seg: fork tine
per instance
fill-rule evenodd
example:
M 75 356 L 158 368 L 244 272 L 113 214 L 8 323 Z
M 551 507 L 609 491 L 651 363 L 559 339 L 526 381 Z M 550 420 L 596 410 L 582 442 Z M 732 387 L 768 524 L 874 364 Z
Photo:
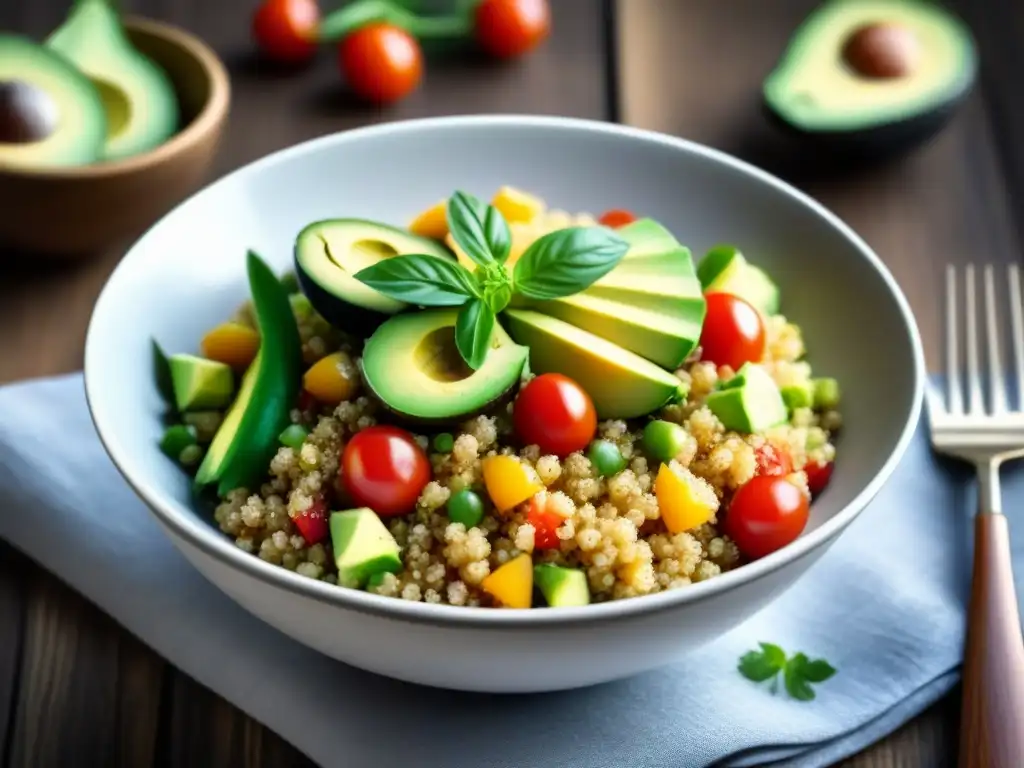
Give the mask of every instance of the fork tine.
M 993 266 L 987 265 L 984 271 L 985 305 L 988 368 L 990 401 L 991 414 L 1001 414 L 1006 412 L 1006 392 L 1002 359 L 998 329 L 998 309 L 994 284 Z
M 946 271 L 946 353 L 948 404 L 949 413 L 955 415 L 963 413 L 962 394 L 959 371 L 959 358 L 958 351 L 956 271 L 955 266 L 949 265 Z
M 1015 374 L 1017 379 L 1018 399 L 1018 408 L 1024 409 L 1024 307 L 1022 307 L 1022 300 L 1020 270 L 1017 264 L 1012 264 L 1009 268 L 1009 284 L 1011 319 Z
M 968 265 L 966 269 L 965 289 L 966 309 L 966 319 L 965 340 L 967 363 L 968 413 L 974 415 L 981 415 L 984 411 L 984 404 L 982 394 L 978 348 L 977 317 L 975 275 L 973 265 Z

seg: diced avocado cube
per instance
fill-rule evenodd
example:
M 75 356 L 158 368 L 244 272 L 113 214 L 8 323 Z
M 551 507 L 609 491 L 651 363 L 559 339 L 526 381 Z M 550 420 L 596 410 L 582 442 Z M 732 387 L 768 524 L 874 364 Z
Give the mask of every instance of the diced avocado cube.
M 728 430 L 743 433 L 756 433 L 785 422 L 788 417 L 788 412 L 777 384 L 761 366 L 747 362 L 737 373 L 742 382 L 738 387 L 731 380 L 724 383 L 722 388 L 709 394 L 706 399 L 706 404 Z
M 801 408 L 812 408 L 814 400 L 814 384 L 810 381 L 805 381 L 797 384 L 791 384 L 781 388 L 781 394 L 788 409 L 791 411 Z
M 819 378 L 812 380 L 813 388 L 813 404 L 814 408 L 819 410 L 835 408 L 839 405 L 840 399 L 840 388 L 837 380 L 833 378 Z
M 778 314 L 780 307 L 780 290 L 762 269 L 748 262 L 738 249 L 730 245 L 719 245 L 711 249 L 697 265 L 697 274 L 705 292 L 720 292 L 729 293 L 744 299 L 766 315 Z
M 366 507 L 332 513 L 330 519 L 331 540 L 338 574 L 338 585 L 361 589 L 374 574 L 389 572 L 396 573 L 401 570 L 400 547 L 379 517 L 373 510 Z
M 168 358 L 176 405 L 179 411 L 213 409 L 225 407 L 230 403 L 234 390 L 234 378 L 231 368 L 223 363 L 196 356 L 185 354 L 176 354 Z
M 541 592 L 549 606 L 554 607 L 582 606 L 590 603 L 590 595 L 586 575 L 582 570 L 557 566 L 552 564 L 539 564 L 534 567 L 534 583 Z

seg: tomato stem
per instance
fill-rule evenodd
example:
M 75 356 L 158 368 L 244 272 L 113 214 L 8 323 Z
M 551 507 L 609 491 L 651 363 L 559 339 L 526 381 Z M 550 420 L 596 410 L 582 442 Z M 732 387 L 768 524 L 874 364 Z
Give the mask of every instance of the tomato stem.
M 426 16 L 417 15 L 404 6 L 390 0 L 356 0 L 356 1 L 325 16 L 319 25 L 318 40 L 325 42 L 339 41 L 367 23 L 383 22 L 401 28 L 419 40 L 455 39 L 467 37 L 472 33 L 472 18 L 468 10 L 448 15 Z

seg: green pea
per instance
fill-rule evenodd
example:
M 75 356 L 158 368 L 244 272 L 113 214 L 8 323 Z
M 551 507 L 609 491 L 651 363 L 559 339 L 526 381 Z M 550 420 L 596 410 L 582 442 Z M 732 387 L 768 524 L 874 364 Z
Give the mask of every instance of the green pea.
M 182 424 L 177 424 L 169 427 L 165 432 L 160 443 L 161 450 L 172 459 L 179 461 L 182 453 L 186 448 L 197 444 L 197 432 L 194 426 Z
M 435 452 L 444 454 L 451 453 L 454 447 L 454 437 L 448 433 L 441 433 L 436 435 L 433 441 L 433 447 Z
M 477 526 L 483 518 L 483 504 L 479 496 L 471 490 L 463 489 L 452 495 L 448 502 L 448 516 L 452 522 L 461 523 L 468 529 Z
M 587 456 L 599 475 L 607 477 L 616 474 L 624 469 L 626 465 L 626 461 L 617 445 L 608 440 L 600 439 L 592 442 L 588 448 Z
M 282 285 L 289 294 L 294 294 L 299 293 L 300 288 L 296 274 L 294 271 L 288 271 L 281 276 L 280 281 Z
M 646 425 L 643 435 L 643 445 L 646 452 L 650 457 L 662 462 L 667 462 L 676 457 L 686 445 L 687 439 L 687 433 L 680 425 L 662 420 L 653 420 Z
M 308 430 L 300 424 L 291 424 L 283 430 L 279 436 L 279 440 L 282 444 L 295 450 L 299 450 L 303 444 L 308 434 Z
M 821 410 L 834 408 L 839 405 L 840 399 L 840 390 L 838 380 L 829 377 L 815 379 L 812 381 L 814 388 L 814 408 Z
M 194 467 L 200 463 L 204 456 L 204 451 L 203 447 L 197 444 L 193 444 L 188 446 L 182 450 L 178 458 L 180 464 L 186 467 Z
M 308 298 L 303 293 L 294 293 L 289 296 L 289 300 L 294 314 L 300 319 L 307 319 L 312 315 L 314 310 Z

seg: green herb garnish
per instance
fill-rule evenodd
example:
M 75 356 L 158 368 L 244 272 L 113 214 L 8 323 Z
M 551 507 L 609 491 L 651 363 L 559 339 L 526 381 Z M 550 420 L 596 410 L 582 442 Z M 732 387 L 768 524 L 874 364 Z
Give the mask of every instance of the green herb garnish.
M 516 292 L 529 298 L 542 300 L 566 297 L 585 289 L 612 270 L 629 248 L 627 243 L 601 227 L 573 227 L 554 231 L 537 239 L 516 262 L 514 270 L 514 284 Z
M 456 346 L 469 367 L 476 370 L 481 367 L 487 354 L 496 319 L 495 314 L 482 299 L 474 298 L 462 306 L 457 317 L 455 332 Z
M 751 651 L 743 655 L 739 660 L 738 669 L 743 676 L 752 681 L 760 683 L 771 680 L 773 693 L 777 688 L 777 675 L 782 671 L 785 689 L 792 698 L 803 701 L 813 700 L 816 695 L 811 685 L 824 682 L 836 674 L 836 669 L 823 659 L 810 660 L 804 653 L 799 652 L 788 658 L 782 648 L 774 644 L 761 642 L 759 651 Z
M 473 196 L 457 190 L 450 198 L 447 204 L 447 220 L 450 232 L 465 254 L 477 265 L 484 266 L 493 263 L 503 264 L 508 257 L 511 245 L 511 234 L 508 224 L 500 212 L 494 206 L 486 204 Z

